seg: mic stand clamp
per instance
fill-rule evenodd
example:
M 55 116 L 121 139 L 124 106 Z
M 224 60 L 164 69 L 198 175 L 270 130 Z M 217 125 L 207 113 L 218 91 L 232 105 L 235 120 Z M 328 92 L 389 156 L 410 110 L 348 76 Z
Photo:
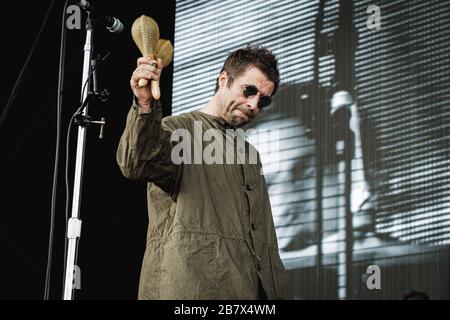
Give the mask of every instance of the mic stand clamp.
M 80 110 L 75 116 L 74 119 L 75 124 L 82 127 L 87 127 L 91 125 L 91 124 L 95 124 L 100 125 L 99 139 L 103 139 L 104 126 L 106 125 L 106 120 L 103 116 L 100 120 L 92 120 L 92 117 L 88 115 L 83 113 L 82 111 L 87 104 L 91 99 L 95 99 L 104 102 L 108 101 L 110 95 L 109 90 L 105 89 L 100 92 L 89 92 L 87 97 Z
M 103 139 L 104 126 L 106 125 L 106 120 L 103 116 L 100 120 L 92 120 L 92 117 L 85 115 L 81 114 L 83 113 L 79 113 L 75 116 L 74 121 L 78 126 L 87 127 L 91 125 L 92 124 L 100 125 L 100 128 L 99 139 Z

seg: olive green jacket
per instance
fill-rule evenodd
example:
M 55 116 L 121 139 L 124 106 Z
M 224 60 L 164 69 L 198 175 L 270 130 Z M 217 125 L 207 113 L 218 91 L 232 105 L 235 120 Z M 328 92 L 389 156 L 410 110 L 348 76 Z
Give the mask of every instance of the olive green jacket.
M 150 113 L 141 113 L 134 104 L 128 114 L 126 126 L 117 150 L 117 160 L 124 177 L 148 182 L 148 201 L 149 221 L 146 250 L 144 255 L 139 288 L 139 299 L 258 299 L 258 277 L 269 299 L 292 299 L 287 275 L 278 252 L 277 241 L 266 184 L 259 159 L 256 164 L 206 164 L 204 160 L 199 164 L 175 164 L 171 157 L 172 148 L 179 142 L 170 140 L 174 129 L 186 129 L 194 138 L 194 121 L 201 121 L 202 130 L 214 128 L 225 138 L 227 134 L 225 122 L 221 119 L 198 111 L 162 118 L 161 105 L 156 106 Z M 237 145 L 235 138 L 232 151 L 237 156 Z M 210 142 L 204 141 L 202 145 L 205 149 Z M 253 148 L 245 141 L 245 148 Z

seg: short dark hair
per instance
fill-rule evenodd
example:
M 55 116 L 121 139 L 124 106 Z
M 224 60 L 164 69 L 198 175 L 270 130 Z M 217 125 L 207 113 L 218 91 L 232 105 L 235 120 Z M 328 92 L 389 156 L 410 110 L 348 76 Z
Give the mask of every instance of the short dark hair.
M 276 93 L 280 81 L 280 77 L 278 67 L 278 62 L 274 54 L 266 48 L 254 45 L 247 45 L 245 48 L 239 49 L 229 54 L 224 63 L 220 73 L 224 71 L 228 74 L 228 82 L 227 86 L 230 87 L 236 78 L 245 72 L 249 67 L 255 67 L 262 71 L 269 80 L 274 83 L 274 88 L 272 96 Z M 215 92 L 217 92 L 219 88 L 219 77 L 217 77 Z

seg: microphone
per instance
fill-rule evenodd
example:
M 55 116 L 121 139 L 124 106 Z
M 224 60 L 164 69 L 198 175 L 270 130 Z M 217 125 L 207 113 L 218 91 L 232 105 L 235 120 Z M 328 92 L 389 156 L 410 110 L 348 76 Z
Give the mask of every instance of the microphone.
M 105 26 L 109 31 L 113 33 L 118 34 L 122 33 L 124 29 L 124 26 L 122 22 L 118 19 L 109 15 L 104 15 L 103 20 L 105 24 Z
M 91 13 L 93 18 L 100 20 L 109 31 L 115 34 L 119 34 L 123 32 L 124 28 L 124 26 L 122 22 L 118 19 L 110 15 L 94 9 L 94 6 L 87 1 L 85 0 L 80 0 L 76 2 L 78 6 Z

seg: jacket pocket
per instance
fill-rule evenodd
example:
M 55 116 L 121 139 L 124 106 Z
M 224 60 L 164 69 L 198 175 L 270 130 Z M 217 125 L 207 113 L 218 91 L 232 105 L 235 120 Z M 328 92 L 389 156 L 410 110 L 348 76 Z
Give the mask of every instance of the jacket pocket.
M 213 299 L 218 296 L 217 265 L 217 256 L 216 252 L 217 242 L 213 239 L 196 239 L 190 235 L 186 235 L 187 238 L 180 238 L 169 240 L 164 247 L 164 254 L 161 266 L 161 275 L 159 285 L 159 291 L 160 299 Z

